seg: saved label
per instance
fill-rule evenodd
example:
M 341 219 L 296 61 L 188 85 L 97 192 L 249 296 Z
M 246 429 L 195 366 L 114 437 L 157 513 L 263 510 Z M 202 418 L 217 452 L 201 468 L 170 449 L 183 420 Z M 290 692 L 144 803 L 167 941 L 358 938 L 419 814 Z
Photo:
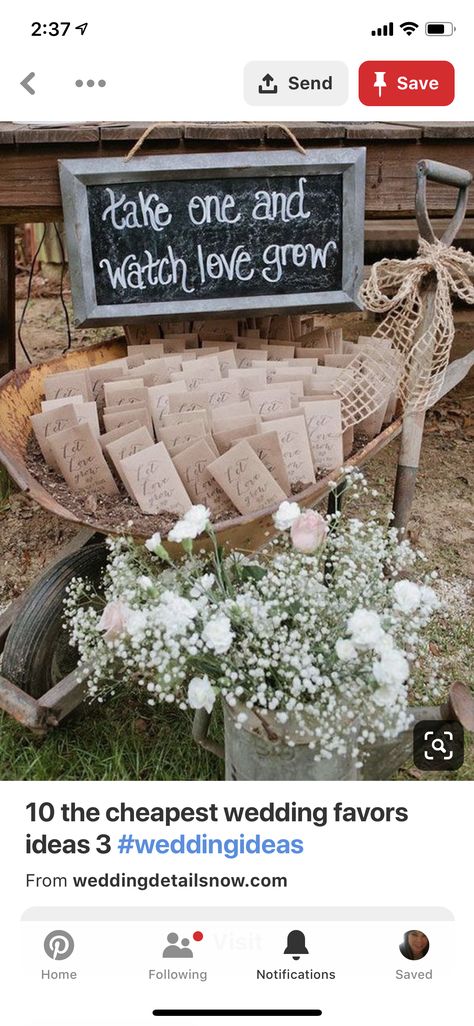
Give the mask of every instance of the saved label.
M 446 61 L 366 61 L 359 67 L 359 99 L 366 106 L 446 106 L 453 102 L 455 94 L 455 73 L 453 65 Z

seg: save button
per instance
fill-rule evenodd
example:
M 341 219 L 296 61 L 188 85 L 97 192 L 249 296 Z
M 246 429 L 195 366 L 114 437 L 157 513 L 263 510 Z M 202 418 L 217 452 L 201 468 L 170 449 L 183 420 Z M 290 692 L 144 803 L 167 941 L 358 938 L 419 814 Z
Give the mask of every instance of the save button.
M 453 65 L 446 61 L 366 61 L 359 67 L 359 99 L 366 106 L 447 106 L 453 102 L 455 94 L 455 71 Z

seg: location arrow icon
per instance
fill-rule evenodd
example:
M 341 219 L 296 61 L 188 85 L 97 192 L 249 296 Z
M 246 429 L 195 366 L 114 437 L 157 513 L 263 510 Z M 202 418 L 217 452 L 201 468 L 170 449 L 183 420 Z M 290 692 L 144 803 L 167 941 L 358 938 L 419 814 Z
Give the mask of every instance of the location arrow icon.
M 31 95 L 35 95 L 35 90 L 31 87 L 30 82 L 35 76 L 35 72 L 31 72 L 21 81 L 20 85 L 26 89 Z

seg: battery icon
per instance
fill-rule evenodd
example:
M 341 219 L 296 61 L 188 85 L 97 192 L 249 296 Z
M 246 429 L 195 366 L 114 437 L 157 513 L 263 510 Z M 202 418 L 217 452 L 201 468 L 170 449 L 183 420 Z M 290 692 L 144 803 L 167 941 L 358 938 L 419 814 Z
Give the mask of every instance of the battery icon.
M 425 26 L 425 33 L 429 36 L 444 37 L 453 35 L 455 28 L 452 22 L 428 22 Z

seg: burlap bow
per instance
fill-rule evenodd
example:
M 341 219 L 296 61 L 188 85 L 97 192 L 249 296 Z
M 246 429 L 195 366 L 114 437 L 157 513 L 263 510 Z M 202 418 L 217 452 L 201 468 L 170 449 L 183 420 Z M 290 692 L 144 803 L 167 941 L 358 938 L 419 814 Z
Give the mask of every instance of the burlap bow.
M 374 338 L 390 338 L 402 356 L 399 393 L 404 409 L 425 410 L 436 401 L 441 391 L 454 336 L 454 325 L 451 298 L 453 294 L 469 304 L 474 304 L 474 256 L 458 248 L 444 245 L 441 241 L 430 243 L 420 238 L 417 257 L 406 260 L 384 259 L 374 264 L 368 279 L 361 287 L 360 296 L 366 308 L 370 311 L 387 314 L 374 333 Z

